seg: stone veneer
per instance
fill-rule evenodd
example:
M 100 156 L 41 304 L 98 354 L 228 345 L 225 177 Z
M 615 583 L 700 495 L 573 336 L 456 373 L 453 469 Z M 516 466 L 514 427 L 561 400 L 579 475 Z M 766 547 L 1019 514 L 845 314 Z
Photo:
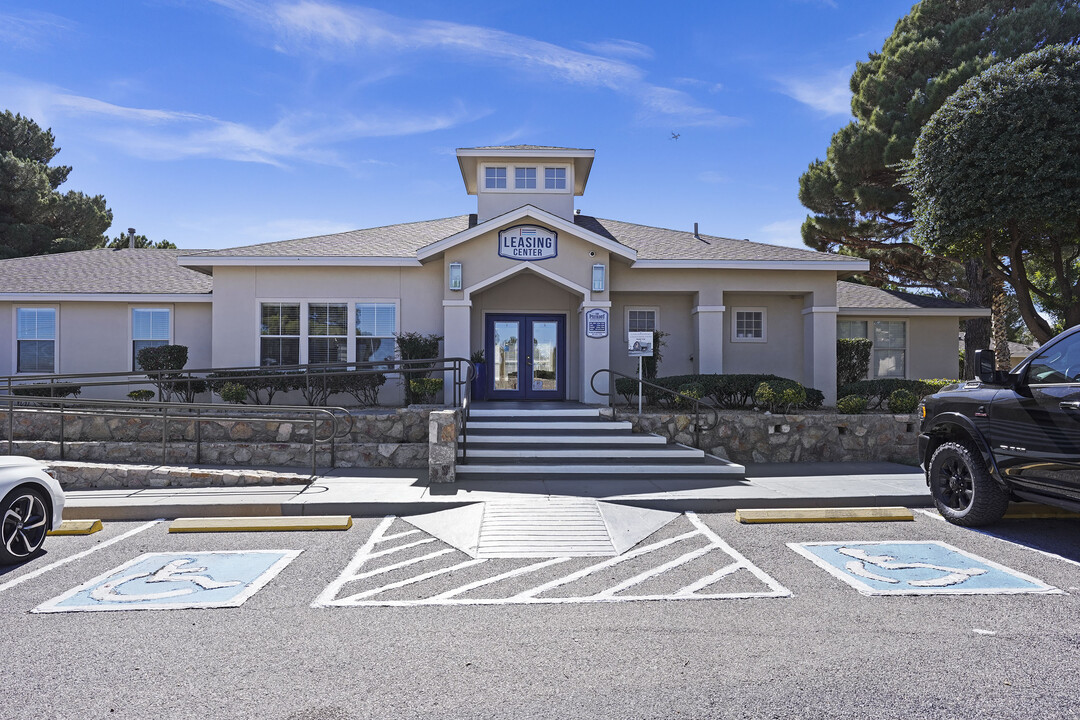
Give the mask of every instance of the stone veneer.
M 701 448 L 707 452 L 740 463 L 805 462 L 854 462 L 887 461 L 918 465 L 917 443 L 919 420 L 916 414 L 870 414 L 852 415 L 826 411 L 801 414 L 771 414 L 747 411 L 720 411 L 718 427 L 702 433 Z M 693 416 L 671 412 L 637 414 L 619 410 L 617 418 L 631 422 L 635 431 L 655 433 L 679 443 L 694 445 Z
M 440 411 L 432 411 L 429 416 L 428 478 L 430 483 L 451 483 L 456 481 L 456 469 L 459 427 L 458 422 L 459 414 L 458 410 L 444 410 Z

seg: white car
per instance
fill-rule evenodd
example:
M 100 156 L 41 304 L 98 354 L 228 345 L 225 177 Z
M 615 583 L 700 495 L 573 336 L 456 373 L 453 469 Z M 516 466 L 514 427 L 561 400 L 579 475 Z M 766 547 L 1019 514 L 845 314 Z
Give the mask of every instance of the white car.
M 0 565 L 19 563 L 34 557 L 41 549 L 48 531 L 59 526 L 62 521 L 64 494 L 58 482 L 44 464 L 32 458 L 17 456 L 0 456 L 0 527 Z

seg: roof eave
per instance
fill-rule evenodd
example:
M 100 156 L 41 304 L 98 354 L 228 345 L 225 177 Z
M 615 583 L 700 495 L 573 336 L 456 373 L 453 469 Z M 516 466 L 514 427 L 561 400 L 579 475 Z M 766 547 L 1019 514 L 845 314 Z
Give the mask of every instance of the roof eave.
M 646 259 L 638 260 L 632 264 L 630 268 L 709 269 L 774 270 L 806 270 L 842 272 L 852 270 L 851 266 L 857 264 L 850 261 L 820 260 L 735 260 L 695 259 Z M 854 270 L 869 270 L 869 263 L 862 260 Z
M 414 258 L 407 257 L 383 256 L 291 256 L 241 256 L 199 257 L 180 258 L 179 265 L 193 269 L 212 268 L 218 266 L 292 266 L 301 265 L 310 267 L 327 266 L 414 267 L 418 267 L 422 264 Z
M 884 316 L 891 317 L 916 315 L 926 317 L 955 317 L 959 319 L 974 318 L 983 318 L 991 316 L 991 310 L 987 308 L 971 308 L 967 307 L 949 308 L 923 308 L 915 306 L 907 308 L 850 307 L 841 306 L 837 315 L 860 316 Z

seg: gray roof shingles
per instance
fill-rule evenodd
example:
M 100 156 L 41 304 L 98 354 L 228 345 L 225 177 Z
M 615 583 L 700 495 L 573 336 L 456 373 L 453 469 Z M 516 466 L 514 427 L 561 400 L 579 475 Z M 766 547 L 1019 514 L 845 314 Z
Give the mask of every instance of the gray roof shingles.
M 968 305 L 933 296 L 915 294 L 878 288 L 844 281 L 839 281 L 837 287 L 837 303 L 840 308 L 895 309 L 949 309 L 964 310 L 977 309 L 976 306 Z
M 0 260 L 0 293 L 99 294 L 207 294 L 211 292 L 212 278 L 206 275 L 178 265 L 176 257 L 190 251 L 154 249 L 98 249 Z

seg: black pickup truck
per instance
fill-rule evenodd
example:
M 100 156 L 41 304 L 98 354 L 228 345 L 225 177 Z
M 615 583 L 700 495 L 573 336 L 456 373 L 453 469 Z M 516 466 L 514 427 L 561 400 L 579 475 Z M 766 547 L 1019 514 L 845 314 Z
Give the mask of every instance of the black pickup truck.
M 918 452 L 936 508 L 946 519 L 958 525 L 973 526 L 994 523 L 1003 516 L 1011 499 L 1027 500 L 1080 511 L 1080 327 L 1074 327 L 1053 339 L 1010 371 L 997 371 L 992 351 L 978 351 L 976 357 L 979 380 L 950 387 L 925 399 L 919 409 L 922 417 Z

